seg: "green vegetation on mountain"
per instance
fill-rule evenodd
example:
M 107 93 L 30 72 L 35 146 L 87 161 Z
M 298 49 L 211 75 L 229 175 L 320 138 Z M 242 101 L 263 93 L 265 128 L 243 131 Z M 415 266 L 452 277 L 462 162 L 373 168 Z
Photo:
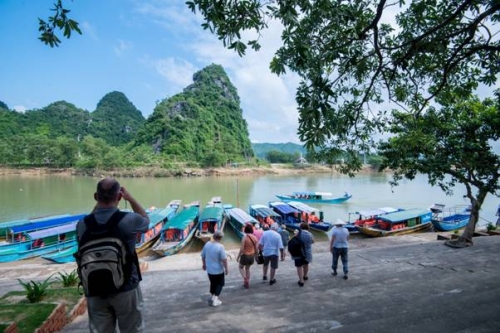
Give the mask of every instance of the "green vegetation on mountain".
M 97 168 L 132 167 L 144 166 L 171 167 L 179 164 L 197 166 L 220 166 L 235 162 L 250 162 L 254 155 L 249 138 L 247 123 L 243 118 L 236 89 L 232 84 L 221 66 L 211 65 L 193 75 L 193 84 L 185 88 L 183 92 L 159 103 L 147 121 L 123 93 L 115 91 L 107 94 L 99 102 L 95 111 L 89 112 L 64 101 L 55 102 L 41 109 L 29 110 L 24 113 L 9 110 L 5 103 L 0 103 L 0 165 L 9 166 L 31 166 Z
M 236 89 L 232 84 L 221 66 L 213 64 L 198 72 L 193 77 L 193 84 L 185 88 L 183 92 L 163 101 L 157 105 L 153 113 L 147 120 L 144 126 L 139 132 L 135 141 L 135 147 L 146 146 L 152 147 L 153 151 L 168 162 L 183 161 L 199 163 L 203 166 L 220 166 L 230 162 L 248 161 L 253 155 L 246 122 L 242 114 Z

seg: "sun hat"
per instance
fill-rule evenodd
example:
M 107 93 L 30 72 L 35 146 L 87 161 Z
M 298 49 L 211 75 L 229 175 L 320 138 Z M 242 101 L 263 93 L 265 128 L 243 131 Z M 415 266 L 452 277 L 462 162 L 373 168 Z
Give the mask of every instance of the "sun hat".
M 346 222 L 340 219 L 336 219 L 338 220 L 333 224 L 336 225 L 345 225 L 346 223 Z
M 276 231 L 279 230 L 279 226 L 278 223 L 274 223 L 271 225 L 271 229 Z

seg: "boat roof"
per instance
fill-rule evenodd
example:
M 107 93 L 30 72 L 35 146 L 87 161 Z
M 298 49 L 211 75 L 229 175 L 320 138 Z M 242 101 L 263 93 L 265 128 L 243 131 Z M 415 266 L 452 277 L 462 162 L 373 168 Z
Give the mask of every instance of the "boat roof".
M 331 192 L 322 192 L 304 191 L 296 191 L 298 192 L 293 192 L 293 195 L 307 195 L 324 196 L 329 196 L 329 197 L 333 196 Z
M 307 212 L 305 213 L 319 212 L 319 209 L 315 208 L 301 202 L 293 201 L 291 201 L 287 203 L 297 210 Z
M 33 240 L 34 239 L 45 238 L 45 237 L 57 235 L 73 231 L 75 231 L 77 222 L 73 222 L 71 223 L 65 224 L 60 226 L 49 228 L 37 231 L 30 232 L 25 234 L 29 237 L 29 238 Z
M 275 202 L 270 202 L 269 205 L 275 208 L 279 213 L 287 215 L 287 214 L 291 214 L 298 213 L 298 210 L 291 206 L 283 202 L 279 201 L 273 201 Z
M 207 220 L 218 220 L 222 219 L 224 213 L 224 209 L 222 207 L 214 206 L 208 206 L 210 207 L 205 207 L 202 212 L 199 219 L 200 221 Z
M 51 219 L 43 220 L 39 222 L 35 222 L 24 225 L 14 226 L 10 228 L 11 232 L 15 234 L 16 233 L 32 231 L 43 229 L 50 228 L 71 222 L 77 222 L 88 214 L 77 214 L 75 215 L 62 216 Z
M 377 217 L 381 220 L 393 223 L 402 221 L 418 217 L 426 214 L 430 214 L 431 212 L 429 210 L 425 209 L 416 208 L 414 209 L 410 209 L 387 214 Z
M 244 225 L 245 223 L 249 222 L 253 224 L 258 223 L 258 221 L 257 220 L 242 209 L 237 207 L 233 207 L 235 208 L 228 209 L 227 211 L 230 216 L 239 222 Z
M 175 229 L 179 229 L 184 230 L 191 223 L 195 220 L 199 213 L 199 206 L 192 206 L 182 210 L 163 226 L 162 230 Z
M 174 217 L 176 212 L 176 208 L 172 208 L 170 205 L 164 208 L 155 210 L 152 212 L 148 214 L 149 220 L 150 220 L 149 227 L 150 228 L 154 227 L 156 225 L 162 221 L 166 219 L 170 219 Z
M 376 209 L 360 211 L 353 213 L 356 214 L 360 214 L 360 215 L 368 217 L 369 216 L 376 216 L 384 214 L 396 212 L 400 210 L 400 209 L 395 208 L 391 207 L 382 207 Z
M 264 218 L 270 216 L 274 216 L 279 217 L 281 216 L 267 206 L 260 204 L 254 204 L 249 207 L 253 210 L 254 210 L 255 214 Z

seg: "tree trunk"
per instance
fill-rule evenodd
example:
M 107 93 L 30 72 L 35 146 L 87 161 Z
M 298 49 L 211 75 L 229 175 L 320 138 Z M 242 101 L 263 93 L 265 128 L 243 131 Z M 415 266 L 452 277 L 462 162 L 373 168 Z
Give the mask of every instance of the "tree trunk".
M 470 200 L 472 201 L 470 217 L 469 221 L 464 230 L 462 235 L 458 239 L 445 241 L 445 245 L 456 248 L 461 248 L 470 246 L 474 245 L 472 239 L 474 235 L 476 225 L 479 219 L 479 213 L 482 203 L 477 200 Z

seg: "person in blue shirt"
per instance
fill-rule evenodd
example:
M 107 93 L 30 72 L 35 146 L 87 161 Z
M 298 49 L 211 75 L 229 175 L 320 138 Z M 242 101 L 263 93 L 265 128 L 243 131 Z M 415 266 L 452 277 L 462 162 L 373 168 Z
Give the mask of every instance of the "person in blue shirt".
M 277 223 L 273 223 L 270 229 L 265 231 L 262 236 L 259 242 L 259 247 L 262 251 L 264 259 L 263 268 L 263 281 L 267 281 L 267 275 L 269 264 L 271 264 L 269 285 L 276 284 L 275 273 L 278 268 L 278 262 L 280 253 L 284 253 L 284 249 L 281 236 L 278 232 L 279 227 Z
M 330 250 L 332 254 L 332 275 L 337 277 L 337 268 L 339 256 L 341 258 L 342 266 L 343 266 L 344 278 L 346 281 L 348 278 L 348 243 L 349 233 L 348 229 L 343 226 L 347 223 L 339 219 L 338 219 L 332 232 L 330 243 Z
M 498 218 L 496 224 L 497 227 L 500 227 L 500 204 L 497 209 L 496 215 Z
M 219 296 L 225 283 L 225 277 L 228 273 L 227 255 L 224 247 L 220 242 L 223 237 L 223 233 L 218 229 L 213 235 L 212 240 L 206 243 L 201 253 L 202 261 L 202 269 L 207 272 L 210 283 L 210 290 L 211 298 L 208 302 L 213 306 L 218 306 L 223 303 L 219 300 Z

